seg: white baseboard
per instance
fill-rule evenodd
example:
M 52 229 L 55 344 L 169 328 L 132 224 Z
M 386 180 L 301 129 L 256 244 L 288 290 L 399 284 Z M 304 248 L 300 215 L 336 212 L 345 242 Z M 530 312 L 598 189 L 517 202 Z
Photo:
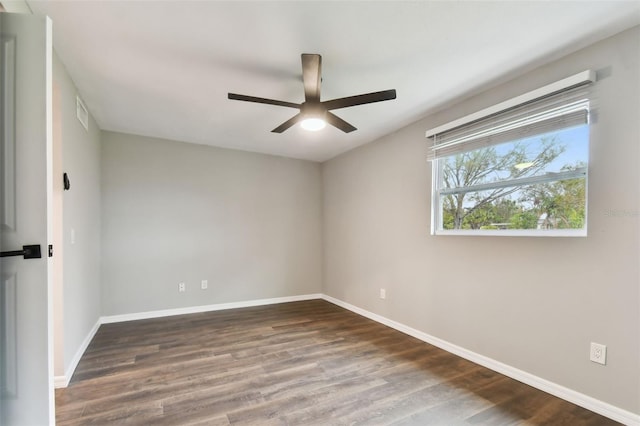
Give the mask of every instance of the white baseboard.
M 306 295 L 291 296 L 265 299 L 258 299 L 246 301 L 207 305 L 173 309 L 152 311 L 130 314 L 107 316 L 100 317 L 100 322 L 104 324 L 155 318 L 170 316 L 198 313 L 213 311 L 275 304 L 316 299 L 320 299 L 324 296 L 321 294 L 308 294 Z
M 68 385 L 70 379 L 67 378 L 66 373 L 65 375 L 59 376 L 54 376 L 54 387 L 55 389 L 62 388 L 66 388 Z
M 473 362 L 509 377 L 575 404 L 629 426 L 640 426 L 640 415 L 628 411 L 552 382 L 469 350 L 384 317 L 327 295 L 322 295 L 323 299 L 329 302 L 399 331 Z
M 66 368 L 64 376 L 54 376 L 54 388 L 66 388 L 70 381 L 81 358 L 98 330 L 99 326 L 100 326 L 102 321 L 98 320 L 89 332 L 75 354 L 67 368 Z

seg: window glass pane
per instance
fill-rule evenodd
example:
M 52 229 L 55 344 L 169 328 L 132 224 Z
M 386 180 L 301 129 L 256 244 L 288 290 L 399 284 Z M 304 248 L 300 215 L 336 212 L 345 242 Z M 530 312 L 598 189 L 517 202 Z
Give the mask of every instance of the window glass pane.
M 448 230 L 456 229 L 479 230 L 514 230 L 583 229 L 585 224 L 585 195 L 586 183 L 584 177 L 522 187 L 515 187 L 491 191 L 482 191 L 444 196 L 442 213 L 443 229 Z M 463 195 L 462 205 L 456 198 Z M 463 209 L 457 210 L 461 204 Z
M 588 162 L 589 129 L 587 124 L 517 141 L 467 152 L 438 160 L 440 171 L 439 192 L 445 190 L 439 197 L 440 213 L 440 229 L 496 230 L 507 229 L 511 230 L 584 229 L 586 214 L 586 177 L 570 178 L 556 174 L 574 170 L 586 169 Z M 525 178 L 544 177 L 543 182 L 533 184 Z M 452 188 L 469 188 L 469 191 L 445 191 Z M 473 188 L 478 185 L 485 185 L 480 188 Z

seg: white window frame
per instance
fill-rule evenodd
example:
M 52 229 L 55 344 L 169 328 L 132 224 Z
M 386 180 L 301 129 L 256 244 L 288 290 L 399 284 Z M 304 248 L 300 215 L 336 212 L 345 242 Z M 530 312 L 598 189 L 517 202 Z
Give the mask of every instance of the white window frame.
M 482 184 L 460 189 L 448 189 L 444 191 L 439 191 L 439 186 L 442 175 L 442 167 L 444 156 L 438 159 L 436 148 L 432 145 L 429 159 L 432 164 L 431 235 L 499 236 L 570 237 L 587 237 L 588 189 L 588 178 L 587 167 L 566 173 L 528 177 L 509 181 Z M 450 230 L 440 229 L 443 197 L 444 193 L 469 192 L 485 189 L 491 189 L 503 186 L 522 186 L 538 183 L 559 181 L 583 176 L 585 180 L 585 226 L 581 229 L 530 229 L 516 230 L 512 229 L 496 230 L 476 230 L 462 229 Z M 594 71 L 588 70 L 482 110 L 427 131 L 425 136 L 435 141 L 438 135 L 511 109 L 516 108 L 593 82 L 597 79 Z

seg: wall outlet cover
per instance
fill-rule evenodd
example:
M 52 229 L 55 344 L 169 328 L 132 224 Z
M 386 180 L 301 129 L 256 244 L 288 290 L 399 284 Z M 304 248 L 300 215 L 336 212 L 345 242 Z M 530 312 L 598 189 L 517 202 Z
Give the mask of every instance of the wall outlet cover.
M 592 342 L 590 348 L 590 359 L 591 361 L 599 364 L 606 365 L 606 345 L 604 345 Z

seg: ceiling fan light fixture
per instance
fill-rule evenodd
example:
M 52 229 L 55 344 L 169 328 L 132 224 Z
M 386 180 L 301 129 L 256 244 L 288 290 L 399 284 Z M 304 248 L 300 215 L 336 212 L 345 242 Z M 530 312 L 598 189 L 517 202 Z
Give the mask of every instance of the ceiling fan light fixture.
M 315 117 L 305 118 L 301 123 L 301 127 L 306 130 L 309 131 L 317 131 L 321 130 L 326 127 L 326 123 L 323 119 Z
M 302 75 L 305 100 L 301 103 L 296 103 L 233 93 L 228 93 L 228 99 L 272 105 L 298 109 L 300 112 L 272 130 L 273 133 L 281 133 L 300 122 L 303 129 L 310 131 L 319 131 L 329 124 L 346 133 L 357 130 L 357 128 L 331 112 L 333 110 L 395 99 L 397 94 L 394 89 L 351 96 L 325 101 L 321 101 L 320 90 L 322 80 L 321 73 L 321 65 L 322 59 L 319 54 L 302 54 Z

